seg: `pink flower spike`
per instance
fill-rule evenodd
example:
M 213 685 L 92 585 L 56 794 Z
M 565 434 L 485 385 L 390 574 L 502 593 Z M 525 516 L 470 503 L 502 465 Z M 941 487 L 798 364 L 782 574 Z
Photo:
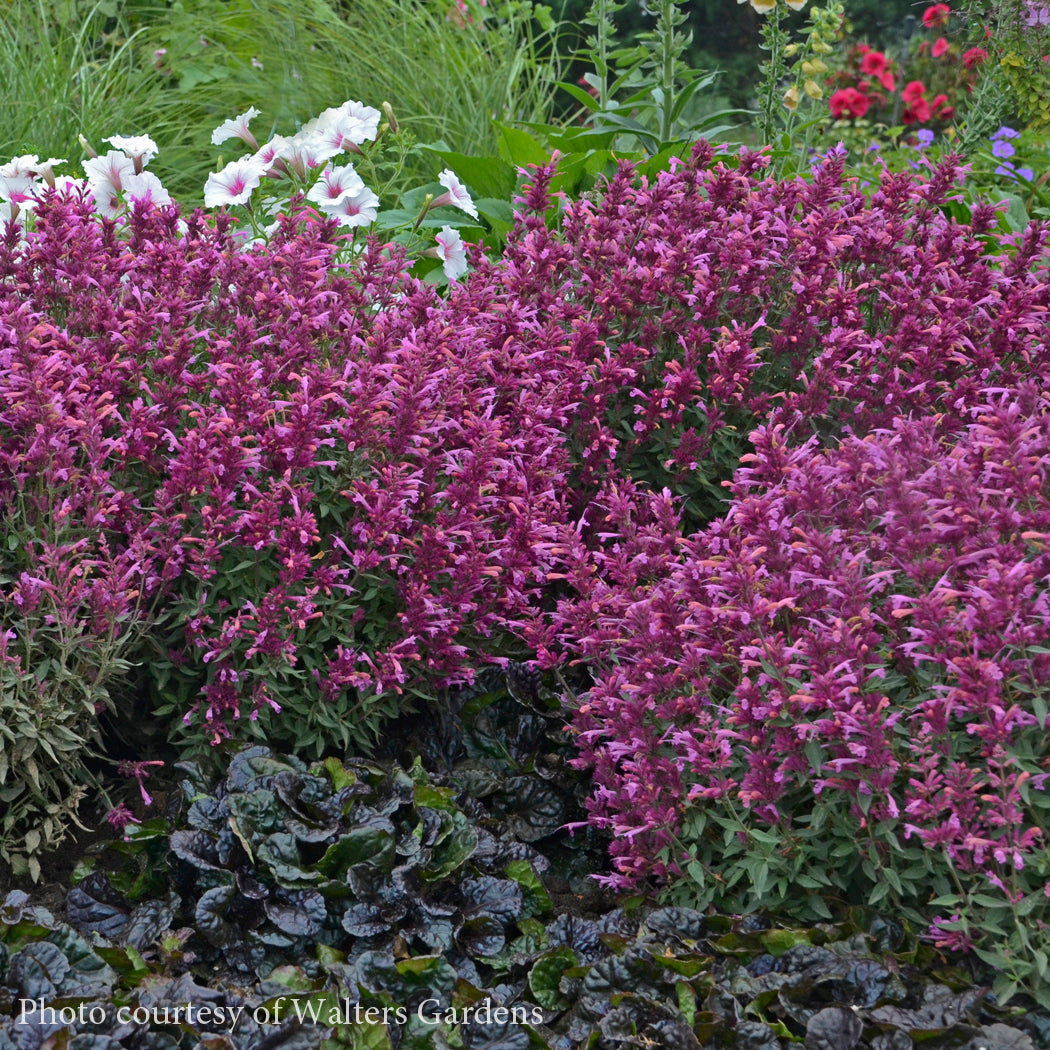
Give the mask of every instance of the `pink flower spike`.
M 245 142 L 250 148 L 257 151 L 259 147 L 257 140 L 250 130 L 248 125 L 253 118 L 259 115 L 259 111 L 254 107 L 250 107 L 246 112 L 234 118 L 226 120 L 213 131 L 211 137 L 211 145 L 219 145 L 233 138 L 238 138 Z
M 451 205 L 464 211 L 474 219 L 478 219 L 478 212 L 469 193 L 451 169 L 445 169 L 439 177 L 439 183 L 448 191 L 434 200 L 432 207 Z
M 255 188 L 259 186 L 265 170 L 261 162 L 249 155 L 229 163 L 219 172 L 210 174 L 204 188 L 204 202 L 207 207 L 218 207 L 226 205 L 237 205 L 246 203 Z

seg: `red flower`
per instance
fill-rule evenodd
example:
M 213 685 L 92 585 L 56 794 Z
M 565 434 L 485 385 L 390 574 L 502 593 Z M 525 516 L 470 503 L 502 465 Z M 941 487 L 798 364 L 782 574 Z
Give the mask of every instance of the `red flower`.
M 861 63 L 861 71 L 866 74 L 877 75 L 883 72 L 887 67 L 888 63 L 886 57 L 882 52 L 873 50 L 866 53 Z
M 949 48 L 949 44 L 946 38 L 940 37 L 932 44 L 931 55 L 935 58 L 942 56 Z
M 951 12 L 949 5 L 942 3 L 932 5 L 923 13 L 923 25 L 927 28 L 935 28 L 940 27 L 946 24 Z
M 923 98 L 919 98 L 910 105 L 904 109 L 902 116 L 903 124 L 924 123 L 929 120 L 932 114 L 929 102 Z
M 983 48 L 979 47 L 975 47 L 968 50 L 963 54 L 962 59 L 964 65 L 966 69 L 971 69 L 985 62 L 989 58 L 989 53 Z
M 863 117 L 867 112 L 870 106 L 870 101 L 862 92 L 853 87 L 849 87 L 835 92 L 829 97 L 829 105 L 832 115 L 837 119 L 847 116 L 858 118 Z
M 902 99 L 907 103 L 911 104 L 918 100 L 922 99 L 925 94 L 926 88 L 922 81 L 915 80 L 908 83 L 902 92 Z

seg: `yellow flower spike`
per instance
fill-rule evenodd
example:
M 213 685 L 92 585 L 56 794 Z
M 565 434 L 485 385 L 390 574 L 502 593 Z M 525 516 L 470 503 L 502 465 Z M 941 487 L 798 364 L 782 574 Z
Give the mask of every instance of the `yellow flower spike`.
M 784 94 L 783 104 L 788 110 L 793 111 L 797 109 L 800 99 L 800 94 L 797 86 L 793 86 Z
M 807 77 L 811 77 L 828 72 L 828 68 L 824 62 L 819 59 L 804 61 L 802 64 L 802 71 Z
M 819 84 L 814 80 L 810 79 L 806 79 L 803 85 L 803 89 L 808 97 L 815 100 L 820 100 L 823 96 L 823 92 Z

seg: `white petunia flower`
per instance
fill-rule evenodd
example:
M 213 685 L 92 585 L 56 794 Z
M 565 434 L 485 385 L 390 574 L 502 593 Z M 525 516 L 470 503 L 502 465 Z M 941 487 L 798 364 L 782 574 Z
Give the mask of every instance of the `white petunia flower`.
M 145 209 L 151 207 L 158 208 L 173 203 L 170 195 L 161 183 L 157 176 L 149 172 L 133 173 L 124 179 L 123 187 L 127 201 L 138 209 Z
M 343 199 L 358 195 L 366 186 L 352 165 L 347 165 L 342 167 L 328 167 L 307 194 L 307 199 L 318 203 L 322 210 L 328 210 L 339 204 Z
M 284 139 L 279 143 L 275 152 L 275 159 L 283 160 L 300 179 L 305 179 L 310 171 L 325 164 L 340 151 L 327 140 L 315 132 L 304 128 L 290 139 Z
M 450 226 L 444 226 L 436 236 L 437 246 L 435 251 L 436 257 L 442 261 L 444 272 L 449 280 L 455 280 L 466 272 L 468 268 L 465 247 L 458 232 Z
M 123 180 L 135 173 L 135 163 L 123 151 L 111 150 L 106 155 L 85 160 L 83 165 L 92 194 L 96 202 L 98 212 L 109 219 L 115 216 L 121 204 L 120 195 L 123 188 Z
M 375 139 L 381 114 L 379 110 L 365 105 L 359 101 L 349 100 L 338 107 L 326 109 L 318 116 L 303 126 L 303 131 L 317 133 L 327 142 L 334 145 L 336 153 Z
M 248 111 L 234 118 L 226 120 L 212 132 L 211 141 L 212 145 L 219 145 L 232 138 L 238 138 L 245 142 L 253 150 L 259 150 L 258 142 L 250 131 L 248 126 L 251 120 L 261 113 L 254 107 L 250 107 Z
M 13 158 L 8 162 L 0 166 L 0 177 L 12 179 L 31 177 L 37 174 L 39 170 L 39 160 L 37 155 L 24 155 Z
M 448 191 L 433 201 L 432 207 L 451 205 L 461 209 L 475 219 L 478 219 L 478 212 L 469 193 L 456 176 L 450 169 L 446 169 L 440 174 L 438 182 Z
M 153 139 L 147 135 L 129 136 L 112 136 L 103 138 L 117 149 L 122 151 L 134 161 L 135 170 L 140 171 L 160 152 Z
M 378 214 L 379 198 L 362 184 L 362 188 L 355 194 L 344 197 L 332 206 L 322 206 L 325 214 L 337 220 L 341 225 L 349 227 L 367 226 L 374 222 Z
M 8 201 L 23 205 L 34 200 L 38 188 L 38 184 L 31 174 L 6 175 L 0 174 L 0 200 Z
M 249 155 L 229 163 L 219 172 L 210 174 L 204 188 L 204 202 L 207 207 L 244 204 L 250 197 L 254 189 L 259 186 L 265 169 L 261 162 Z

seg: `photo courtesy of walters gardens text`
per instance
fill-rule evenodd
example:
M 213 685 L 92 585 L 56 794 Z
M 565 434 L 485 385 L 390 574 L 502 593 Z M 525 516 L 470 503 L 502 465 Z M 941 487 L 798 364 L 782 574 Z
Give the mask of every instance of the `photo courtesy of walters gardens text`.
M 407 1024 L 412 1019 L 425 1024 L 540 1024 L 544 1018 L 539 1006 L 511 1006 L 493 1005 L 489 999 L 468 1007 L 442 1007 L 439 999 L 424 999 L 413 1009 L 403 1006 L 365 1006 L 343 997 L 340 1004 L 317 998 L 299 999 L 288 995 L 254 1007 L 201 1003 L 167 1004 L 148 1007 L 124 1005 L 116 1009 L 117 1024 L 182 1025 L 214 1028 L 233 1033 L 246 1014 L 258 1025 L 279 1025 L 289 1021 L 333 1027 L 352 1025 Z M 109 1013 L 104 1005 L 85 1003 L 74 1006 L 51 1007 L 41 999 L 18 999 L 19 1024 L 31 1025 L 84 1027 L 105 1024 Z

